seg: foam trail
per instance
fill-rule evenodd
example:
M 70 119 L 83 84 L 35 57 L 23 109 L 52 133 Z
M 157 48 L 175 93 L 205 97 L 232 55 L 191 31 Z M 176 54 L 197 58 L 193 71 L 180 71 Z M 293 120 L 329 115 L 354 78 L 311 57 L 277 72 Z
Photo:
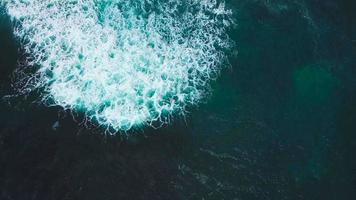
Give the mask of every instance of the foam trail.
M 30 90 L 39 89 L 43 90 L 42 101 L 48 105 L 58 105 L 76 112 L 84 112 L 87 118 L 115 131 L 125 131 L 140 125 L 161 125 L 167 122 L 173 114 L 185 114 L 187 106 L 198 104 L 206 95 L 209 89 L 209 81 L 216 77 L 225 58 L 224 51 L 230 48 L 233 43 L 225 32 L 232 23 L 230 10 L 225 8 L 224 3 L 218 3 L 214 0 L 183 0 L 179 1 L 167 0 L 48 0 L 2 0 L 1 2 L 16 25 L 15 34 L 21 41 L 25 50 L 30 56 L 27 60 L 27 67 L 39 66 L 22 89 Z

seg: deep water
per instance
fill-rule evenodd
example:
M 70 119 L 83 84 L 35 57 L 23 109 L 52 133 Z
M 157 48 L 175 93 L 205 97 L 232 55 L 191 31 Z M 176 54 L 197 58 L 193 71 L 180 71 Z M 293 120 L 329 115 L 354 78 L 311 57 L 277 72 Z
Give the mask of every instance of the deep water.
M 134 131 L 130 136 L 105 136 L 102 129 L 93 127 L 86 128 L 74 121 L 71 115 L 57 107 L 46 107 L 35 102 L 40 92 L 24 97 L 3 98 L 0 102 L 0 200 L 70 200 L 74 199 L 97 200 L 137 199 L 189 199 L 290 200 L 356 200 L 356 70 L 356 2 L 351 0 L 231 0 L 227 3 L 236 13 L 237 27 L 230 34 L 237 44 L 235 51 L 237 55 L 230 55 L 231 66 L 226 68 L 212 85 L 212 97 L 198 107 L 193 107 L 185 118 L 178 117 L 168 126 L 157 130 L 149 128 Z M 1 9 L 0 22 L 0 97 L 13 93 L 11 77 L 19 62 L 23 62 L 26 57 L 13 35 L 13 27 L 5 13 Z

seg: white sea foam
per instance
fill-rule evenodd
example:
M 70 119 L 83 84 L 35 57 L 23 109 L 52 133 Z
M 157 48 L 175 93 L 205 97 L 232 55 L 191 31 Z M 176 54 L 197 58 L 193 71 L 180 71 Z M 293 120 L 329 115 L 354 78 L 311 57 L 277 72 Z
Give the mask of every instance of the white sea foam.
M 16 25 L 15 34 L 21 41 L 25 51 L 30 55 L 25 67 L 39 66 L 36 72 L 22 89 L 32 90 L 38 88 L 43 90 L 42 101 L 48 105 L 58 105 L 76 112 L 84 112 L 87 118 L 115 131 L 128 130 L 136 126 L 167 123 L 172 114 L 184 114 L 187 106 L 198 104 L 206 95 L 209 89 L 209 81 L 217 77 L 222 63 L 226 57 L 223 50 L 229 49 L 233 43 L 226 33 L 231 23 L 231 10 L 225 8 L 224 3 L 218 3 L 214 0 L 109 0 L 2 0 L 9 15 Z

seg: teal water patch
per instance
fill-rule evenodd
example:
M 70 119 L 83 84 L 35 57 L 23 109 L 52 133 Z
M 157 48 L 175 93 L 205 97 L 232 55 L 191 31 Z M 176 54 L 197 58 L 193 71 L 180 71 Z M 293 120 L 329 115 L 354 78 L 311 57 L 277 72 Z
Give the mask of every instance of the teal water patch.
M 209 88 L 209 82 L 216 78 L 226 57 L 225 52 L 234 45 L 226 32 L 234 22 L 231 10 L 225 8 L 225 4 L 213 0 L 155 1 L 98 0 L 86 1 L 63 1 L 55 0 L 49 1 L 35 0 L 31 1 L 15 0 L 13 1 L 3 1 L 7 12 L 16 23 L 15 34 L 21 40 L 25 50 L 31 56 L 27 61 L 26 66 L 40 66 L 34 74 L 28 75 L 25 86 L 18 90 L 32 91 L 39 88 L 44 91 L 41 101 L 47 105 L 57 105 L 75 112 L 83 112 L 90 119 L 109 129 L 126 131 L 137 126 L 148 125 L 159 127 L 168 122 L 172 114 L 185 115 L 187 106 L 195 105 L 205 98 Z
M 296 93 L 298 99 L 302 99 L 310 103 L 322 103 L 326 101 L 330 96 L 336 87 L 338 82 L 338 81 L 328 69 L 324 65 L 320 64 L 311 64 L 313 65 L 308 65 L 296 70 L 294 73 L 294 86 Z

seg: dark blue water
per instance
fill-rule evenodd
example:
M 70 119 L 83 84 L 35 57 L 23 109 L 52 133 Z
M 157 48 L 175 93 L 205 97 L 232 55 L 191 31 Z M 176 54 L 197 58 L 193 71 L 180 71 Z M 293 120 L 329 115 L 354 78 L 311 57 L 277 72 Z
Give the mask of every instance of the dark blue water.
M 0 101 L 0 200 L 60 200 L 83 199 L 87 200 L 148 199 L 184 199 L 295 200 L 356 200 L 356 97 L 356 2 L 351 0 L 233 0 L 228 5 L 236 11 L 238 26 L 231 34 L 237 45 L 238 54 L 230 57 L 231 67 L 225 69 L 218 80 L 214 83 L 212 96 L 205 104 L 193 109 L 186 119 L 176 119 L 172 125 L 158 130 L 146 129 L 129 137 L 121 136 L 104 136 L 101 129 L 78 126 L 69 114 L 55 107 L 48 108 L 31 102 L 39 96 L 35 93 L 25 99 L 21 97 Z M 12 35 L 13 28 L 4 12 L 0 18 L 0 96 L 13 93 L 11 75 L 24 57 L 21 47 Z

